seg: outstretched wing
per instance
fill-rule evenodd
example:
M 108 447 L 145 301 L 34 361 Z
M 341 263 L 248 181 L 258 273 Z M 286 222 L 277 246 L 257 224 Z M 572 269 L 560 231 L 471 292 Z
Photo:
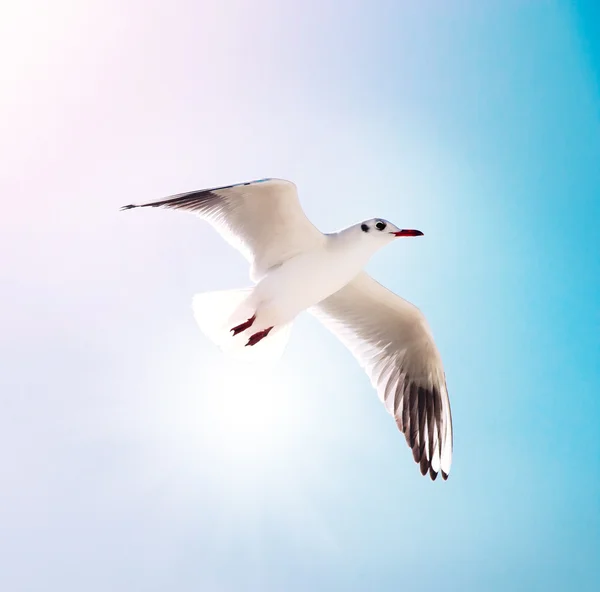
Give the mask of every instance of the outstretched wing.
M 229 243 L 240 251 L 252 263 L 251 276 L 257 280 L 269 269 L 306 250 L 316 247 L 325 241 L 325 237 L 306 217 L 299 203 L 296 187 L 292 182 L 279 179 L 265 179 L 240 184 L 179 194 L 154 202 L 137 205 L 131 204 L 121 209 L 129 209 L 140 207 L 159 207 L 185 210 L 195 213 L 212 224 Z
M 442 362 L 425 318 L 417 308 L 384 287 L 364 272 L 346 286 L 309 310 L 345 344 L 365 370 L 386 408 L 395 418 L 398 428 L 403 432 L 423 475 L 428 473 L 433 481 L 439 471 L 446 480 L 451 467 L 453 441 L 451 412 Z

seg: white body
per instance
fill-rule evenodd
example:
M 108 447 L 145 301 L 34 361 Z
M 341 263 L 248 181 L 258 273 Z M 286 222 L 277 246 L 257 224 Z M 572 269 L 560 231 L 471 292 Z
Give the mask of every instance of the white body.
M 371 242 L 357 242 L 352 240 L 355 233 L 347 231 L 326 235 L 324 244 L 297 255 L 268 271 L 253 289 L 244 305 L 255 311 L 256 321 L 252 330 L 259 330 L 292 322 L 297 315 L 324 300 L 344 287 L 359 274 L 376 250 Z

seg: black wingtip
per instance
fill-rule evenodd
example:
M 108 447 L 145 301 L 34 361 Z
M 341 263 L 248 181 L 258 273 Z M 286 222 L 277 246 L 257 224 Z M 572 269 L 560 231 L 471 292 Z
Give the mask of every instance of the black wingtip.
M 422 456 L 420 447 L 415 445 L 412 449 L 414 461 L 417 463 L 420 463 L 422 459 Z
M 122 206 L 119 211 L 123 211 L 136 208 L 139 206 L 133 204 L 129 204 L 129 205 Z
M 429 470 L 429 475 L 431 480 L 434 481 L 436 480 L 438 473 L 435 471 L 430 467 Z
M 448 479 L 449 475 L 450 474 L 446 473 L 442 470 L 442 476 L 443 480 L 447 481 L 446 480 Z

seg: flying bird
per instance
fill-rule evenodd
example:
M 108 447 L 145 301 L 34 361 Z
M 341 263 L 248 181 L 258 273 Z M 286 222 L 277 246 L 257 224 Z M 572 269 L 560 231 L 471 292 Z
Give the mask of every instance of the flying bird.
M 301 208 L 295 184 L 285 180 L 271 178 L 221 187 L 178 194 L 156 202 L 123 206 L 122 211 L 145 206 L 191 211 L 210 223 L 228 242 L 239 250 L 250 263 L 251 288 L 199 294 L 193 297 L 192 309 L 200 329 L 227 353 L 276 360 L 283 352 L 293 321 L 300 312 L 308 310 L 339 338 L 365 370 L 386 409 L 394 418 L 423 474 L 435 480 L 439 472 L 447 480 L 451 465 L 453 441 L 451 410 L 441 358 L 423 314 L 415 306 L 388 290 L 364 271 L 364 267 L 375 252 L 400 237 L 415 237 L 424 234 L 418 230 L 402 229 L 382 218 L 369 219 L 334 233 L 323 234 L 308 219 Z

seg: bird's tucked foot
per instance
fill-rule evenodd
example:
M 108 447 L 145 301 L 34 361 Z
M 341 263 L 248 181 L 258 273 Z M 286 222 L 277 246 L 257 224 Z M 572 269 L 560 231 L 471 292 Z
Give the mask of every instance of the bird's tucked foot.
M 252 317 L 245 322 L 235 327 L 234 327 L 230 330 L 233 334 L 233 336 L 235 336 L 249 328 L 250 328 L 256 319 L 256 315 L 253 315 Z
M 246 344 L 246 346 L 253 346 L 255 345 L 267 336 L 273 328 L 274 327 L 269 327 L 250 336 L 249 340 Z

